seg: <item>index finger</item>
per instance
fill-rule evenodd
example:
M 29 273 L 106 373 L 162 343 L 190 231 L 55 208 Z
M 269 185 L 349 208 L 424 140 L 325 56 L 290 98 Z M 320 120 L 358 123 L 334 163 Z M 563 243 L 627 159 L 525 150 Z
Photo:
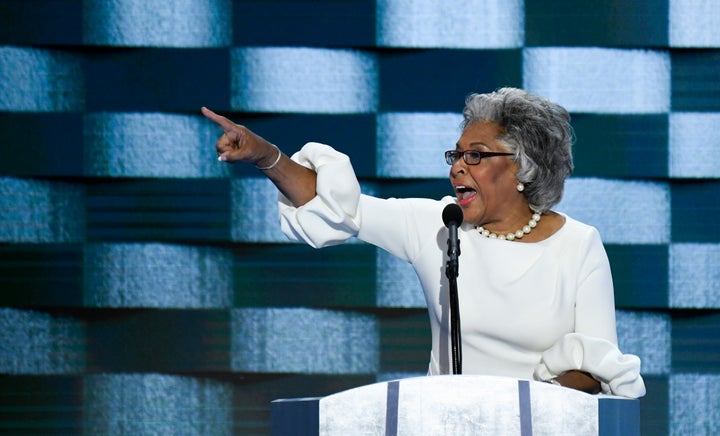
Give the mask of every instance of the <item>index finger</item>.
M 203 106 L 201 109 L 202 114 L 223 129 L 223 131 L 227 132 L 233 129 L 237 125 L 225 117 L 217 114 L 211 110 Z

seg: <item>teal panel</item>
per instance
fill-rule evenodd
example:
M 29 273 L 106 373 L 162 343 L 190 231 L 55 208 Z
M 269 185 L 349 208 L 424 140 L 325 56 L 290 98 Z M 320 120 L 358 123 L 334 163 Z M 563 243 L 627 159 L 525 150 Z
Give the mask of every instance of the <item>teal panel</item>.
M 78 177 L 83 175 L 83 158 L 82 117 L 78 114 L 36 114 L 0 113 L 0 170 L 0 174 L 18 176 L 47 176 Z
M 376 152 L 375 114 L 353 114 L 349 115 L 339 114 L 330 115 L 316 114 L 305 114 L 250 116 L 247 114 L 238 113 L 227 115 L 237 123 L 246 125 L 258 134 L 271 141 L 279 147 L 290 156 L 308 142 L 317 142 L 329 145 L 350 157 L 354 171 L 358 177 L 371 177 L 376 174 L 375 170 Z M 257 176 L 257 171 L 250 166 L 242 165 L 236 165 L 232 167 L 236 175 L 252 174 Z
M 716 374 L 720 373 L 720 329 L 720 311 L 714 310 L 710 311 L 676 311 L 672 317 L 672 369 L 674 373 L 709 373 Z
M 284 398 L 321 397 L 375 382 L 374 376 L 354 375 L 349 374 L 337 376 L 325 375 L 302 375 L 284 374 L 252 375 L 248 374 L 233 378 L 235 388 L 233 401 L 234 415 L 234 434 L 270 434 L 270 403 L 274 400 Z
M 551 3 L 541 0 L 525 0 L 526 38 L 526 46 L 619 46 L 632 47 L 641 46 L 664 47 L 668 46 L 668 0 L 644 1 L 607 0 L 601 2 L 590 0 L 556 0 Z
M 87 314 L 88 373 L 138 372 L 207 372 L 230 371 L 230 313 L 222 310 L 138 310 L 126 309 L 110 310 L 98 309 Z
M 83 300 L 82 290 L 83 264 L 82 246 L 73 244 L 52 244 L 22 245 L 17 244 L 0 246 L 0 306 L 48 306 L 81 307 Z
M 235 251 L 234 281 L 235 297 L 235 306 L 247 307 L 260 306 L 285 307 L 372 307 L 376 306 L 375 279 L 375 248 L 368 245 L 351 245 L 347 244 L 318 250 L 302 245 L 249 245 L 239 246 Z
M 243 30 L 234 33 L 234 45 L 305 46 L 373 46 L 375 42 L 375 2 L 360 0 L 346 0 L 339 2 L 332 0 L 298 0 L 294 1 L 274 0 L 246 0 L 234 2 L 234 28 Z M 268 29 L 282 29 L 282 31 L 268 31 Z
M 669 387 L 668 376 L 650 376 L 644 375 L 643 378 L 646 386 L 647 394 L 640 401 L 641 434 L 646 435 L 665 435 L 669 434 L 669 422 L 668 418 L 669 408 Z
M 391 310 L 383 311 L 380 315 L 380 370 L 384 373 L 427 373 L 431 347 L 431 334 L 427 311 L 423 309 L 414 309 L 412 310 Z
M 399 198 L 427 198 L 439 200 L 445 196 L 455 196 L 451 183 L 446 177 L 441 179 L 415 180 L 389 179 L 384 180 L 376 184 L 375 188 L 377 191 L 377 197 L 388 198 L 392 197 Z
M 82 434 L 82 406 L 83 402 L 82 393 L 82 376 L 15 376 L 11 377 L 0 377 L 0 433 L 17 435 L 24 434 L 50 435 L 55 434 Z
M 0 6 L 0 45 L 24 45 L 28 44 L 43 45 L 80 45 L 82 40 L 82 2 L 75 0 L 3 0 Z
M 489 92 L 504 86 L 514 86 L 518 87 L 522 86 L 521 68 L 521 50 L 399 50 L 380 53 L 380 104 L 379 111 L 409 111 L 462 112 L 465 97 L 472 92 Z
M 206 180 L 176 179 L 119 180 L 99 180 L 88 186 L 86 208 L 88 241 L 225 241 L 229 239 L 230 231 L 230 188 L 228 179 L 210 179 Z
M 606 249 L 612 270 L 615 293 L 615 300 L 617 308 L 668 308 L 668 249 L 666 245 L 633 245 L 607 244 Z
M 230 105 L 230 53 L 225 49 L 153 49 L 137 50 L 125 49 L 109 51 L 86 56 L 85 70 L 86 80 L 86 110 L 90 112 L 111 111 L 168 111 L 198 113 L 201 107 L 205 106 L 218 110 L 228 109 Z
M 636 178 L 651 178 L 668 177 L 668 115 L 616 115 L 572 114 L 572 123 L 577 138 L 573 150 L 575 168 L 574 176 L 583 176 L 621 178 L 631 177 Z
M 672 72 L 672 82 L 671 107 L 673 111 L 709 111 L 716 112 L 720 110 L 720 88 L 717 81 L 720 76 L 720 50 L 675 50 L 671 52 Z
M 720 221 L 720 182 L 707 180 L 705 181 L 684 181 L 671 184 L 672 242 L 720 242 L 720 230 L 708 224 Z

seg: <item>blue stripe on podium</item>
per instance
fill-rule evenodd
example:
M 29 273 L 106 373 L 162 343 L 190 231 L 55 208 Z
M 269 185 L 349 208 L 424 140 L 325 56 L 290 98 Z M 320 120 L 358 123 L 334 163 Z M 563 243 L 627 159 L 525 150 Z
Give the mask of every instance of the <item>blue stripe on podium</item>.
M 518 387 L 519 409 L 520 416 L 521 436 L 532 436 L 532 414 L 529 381 L 525 380 L 518 380 Z
M 400 383 L 398 380 L 394 381 L 388 382 L 387 389 L 386 412 L 385 435 L 388 436 L 397 436 L 399 396 Z

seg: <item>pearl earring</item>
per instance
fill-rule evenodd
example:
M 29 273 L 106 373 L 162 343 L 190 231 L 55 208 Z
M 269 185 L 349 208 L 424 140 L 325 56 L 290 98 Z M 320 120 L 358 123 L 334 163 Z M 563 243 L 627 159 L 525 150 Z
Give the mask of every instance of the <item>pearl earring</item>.
M 523 183 L 518 183 L 516 187 L 516 188 L 519 192 L 523 192 L 525 188 L 525 187 Z

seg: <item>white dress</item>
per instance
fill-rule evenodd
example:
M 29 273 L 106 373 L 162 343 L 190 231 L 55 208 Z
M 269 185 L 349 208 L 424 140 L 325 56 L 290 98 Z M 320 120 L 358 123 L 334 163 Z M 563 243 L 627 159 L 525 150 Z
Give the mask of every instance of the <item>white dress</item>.
M 613 287 L 608 259 L 597 230 L 565 215 L 565 224 L 554 234 L 542 242 L 524 243 L 487 239 L 472 226 L 464 223 L 458 230 L 460 245 L 458 288 L 462 343 L 462 374 L 498 375 L 524 379 L 548 380 L 572 368 L 587 371 L 600 381 L 604 392 L 633 397 L 644 396 L 645 388 L 639 373 L 640 362 L 636 356 L 623 354 L 617 349 Z M 280 201 L 281 224 L 284 232 L 293 239 L 302 240 L 315 247 L 337 244 L 352 236 L 382 248 L 411 264 L 419 277 L 426 298 L 432 334 L 432 347 L 428 373 L 432 375 L 451 373 L 451 351 L 449 319 L 448 282 L 445 273 L 448 232 L 442 220 L 442 211 L 446 205 L 455 202 L 455 197 L 446 197 L 439 201 L 426 199 L 383 199 L 362 195 L 348 158 L 330 147 L 316 143 L 309 143 L 292 159 L 318 172 L 317 196 L 301 208 L 294 208 L 281 194 Z

